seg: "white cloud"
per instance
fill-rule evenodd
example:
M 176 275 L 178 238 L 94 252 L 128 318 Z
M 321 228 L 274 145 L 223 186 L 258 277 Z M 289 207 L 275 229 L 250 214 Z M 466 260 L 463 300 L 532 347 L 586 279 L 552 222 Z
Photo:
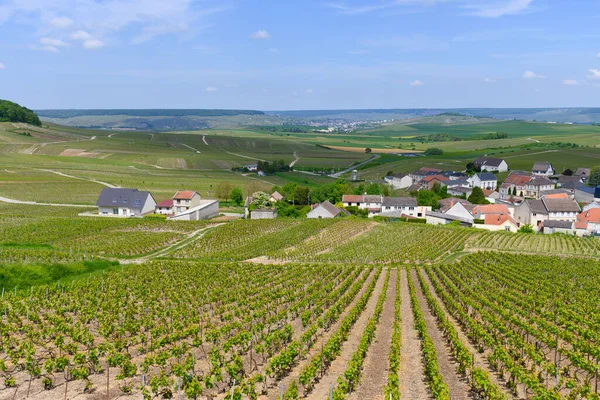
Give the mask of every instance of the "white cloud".
M 88 39 L 90 40 L 85 40 L 83 43 L 83 47 L 86 49 L 90 49 L 90 50 L 94 49 L 98 49 L 104 47 L 104 42 L 98 39 Z
M 59 31 L 75 27 L 89 34 L 89 38 L 82 35 L 73 40 L 95 40 L 87 44 L 93 47 L 106 37 L 112 36 L 110 42 L 129 42 L 135 38 L 139 41 L 170 33 L 192 35 L 196 35 L 201 26 L 200 21 L 211 14 L 229 9 L 231 6 L 213 5 L 206 1 L 188 0 L 78 0 L 0 0 L 0 25 L 10 20 L 29 25 L 39 26 L 44 35 L 54 35 Z
M 50 46 L 58 48 L 59 47 L 64 47 L 68 46 L 68 44 L 62 40 L 50 38 L 40 38 L 40 43 L 45 46 Z
M 250 36 L 251 38 L 257 40 L 263 40 L 271 38 L 271 37 L 270 33 L 266 30 L 259 30 L 255 32 L 253 32 Z
M 0 63 L 0 70 L 2 70 L 6 69 L 6 66 L 2 63 Z
M 380 10 L 393 6 L 393 4 L 378 4 L 368 5 L 354 6 L 348 5 L 341 3 L 330 3 L 325 5 L 336 10 L 339 14 L 352 15 L 358 15 Z
M 75 22 L 71 19 L 63 16 L 64 17 L 59 17 L 53 18 L 50 22 L 50 24 L 54 27 L 58 29 L 65 29 L 71 27 L 74 23 Z
M 308 94 L 312 94 L 314 92 L 313 89 L 307 89 L 305 92 Z
M 41 46 L 43 47 L 35 48 L 36 49 L 41 51 L 57 53 L 61 51 L 56 47 L 52 46 Z
M 564 81 L 563 79 L 563 84 L 566 85 L 579 85 L 579 82 L 577 80 L 573 79 L 565 79 Z
M 74 40 L 87 40 L 91 39 L 91 35 L 87 32 L 83 30 L 78 30 L 70 35 L 70 38 Z
M 484 78 L 483 81 L 485 83 L 496 83 L 496 79 L 490 78 Z
M 544 76 L 540 74 L 536 74 L 535 72 L 531 71 L 525 71 L 523 74 L 523 78 L 528 79 L 541 79 L 545 78 Z
M 600 79 L 600 69 L 590 69 L 588 70 L 589 74 L 588 77 L 591 79 Z
M 210 86 L 211 87 L 207 87 L 206 90 L 206 92 L 217 92 L 218 90 L 218 88 Z
M 598 58 L 600 58 L 600 52 L 595 56 Z
M 418 86 L 422 86 L 424 83 L 422 81 L 418 80 L 414 80 L 409 83 L 409 85 L 414 87 Z
M 471 10 L 467 14 L 469 15 L 487 18 L 496 18 L 508 15 L 518 15 L 528 10 L 533 0 L 473 0 L 466 4 L 462 7 Z

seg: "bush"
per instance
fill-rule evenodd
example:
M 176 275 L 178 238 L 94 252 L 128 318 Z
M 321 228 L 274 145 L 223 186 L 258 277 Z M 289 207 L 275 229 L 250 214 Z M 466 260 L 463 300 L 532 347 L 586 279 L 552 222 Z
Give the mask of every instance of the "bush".
M 148 214 L 143 217 L 144 219 L 155 220 L 166 220 L 167 216 L 163 214 Z
M 534 230 L 531 224 L 525 224 L 519 228 L 517 232 L 519 233 L 530 234 L 534 233 Z

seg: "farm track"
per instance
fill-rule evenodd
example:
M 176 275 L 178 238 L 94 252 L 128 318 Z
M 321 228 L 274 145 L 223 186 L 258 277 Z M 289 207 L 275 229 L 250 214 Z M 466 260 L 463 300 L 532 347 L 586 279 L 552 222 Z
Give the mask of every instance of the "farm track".
M 67 174 L 57 171 L 49 169 L 38 169 L 38 170 L 52 173 L 57 175 L 74 179 L 87 181 L 99 184 L 105 186 L 109 188 L 119 188 L 119 186 L 110 184 L 110 183 L 105 182 L 89 178 L 87 178 L 79 177 Z
M 420 400 L 431 399 L 432 397 L 426 385 L 425 380 L 423 359 L 421 353 L 420 340 L 414 325 L 414 317 L 410 306 L 409 293 L 406 270 L 402 269 L 400 274 L 401 280 L 401 293 L 402 297 L 401 308 L 401 336 L 402 340 L 400 361 L 399 382 L 401 398 L 408 400 Z
M 91 208 L 95 206 L 93 205 L 84 205 L 68 204 L 46 203 L 40 203 L 32 201 L 25 201 L 12 199 L 4 197 L 0 197 L 0 202 L 4 202 L 14 204 L 34 205 L 41 206 L 45 206 L 68 207 L 72 207 Z
M 432 296 L 440 306 L 448 319 L 453 325 L 457 332 L 458 336 L 461 341 L 467 348 L 473 356 L 474 366 L 482 369 L 488 372 L 491 380 L 498 388 L 502 389 L 504 393 L 510 400 L 515 398 L 511 391 L 507 388 L 505 380 L 500 375 L 496 373 L 487 360 L 484 354 L 479 353 L 475 347 L 471 343 L 460 325 L 452 315 L 450 314 L 445 305 L 436 292 L 427 273 L 421 268 L 421 274 L 425 281 Z
M 373 269 L 361 288 L 352 301 L 339 316 L 337 321 L 326 331 L 319 334 L 320 335 L 309 352 L 305 356 L 292 370 L 285 378 L 277 382 L 277 385 L 270 388 L 266 396 L 260 396 L 259 400 L 275 400 L 279 399 L 279 389 L 282 385 L 287 388 L 293 381 L 297 381 L 300 374 L 305 365 L 309 363 L 312 357 L 318 353 L 327 341 L 337 330 L 341 325 L 343 321 L 350 311 L 358 302 L 367 290 L 374 277 L 374 271 Z
M 391 271 L 386 295 L 386 299 L 383 304 L 383 308 L 377 328 L 375 338 L 368 351 L 363 368 L 362 377 L 356 391 L 347 397 L 350 400 L 372 399 L 375 400 L 385 400 L 384 389 L 387 383 L 387 375 L 389 371 L 389 363 L 387 362 L 391 349 L 394 319 L 394 302 L 396 290 L 396 282 L 399 278 L 397 269 Z
M 382 292 L 385 279 L 385 273 L 381 273 L 378 281 L 373 292 L 360 316 L 349 332 L 348 338 L 343 344 L 339 355 L 331 364 L 324 375 L 315 386 L 311 392 L 306 398 L 310 400 L 319 400 L 326 399 L 330 389 L 330 385 L 336 386 L 338 377 L 343 375 L 353 354 L 356 350 L 361 339 L 362 334 L 371 317 L 372 317 L 379 297 Z M 393 302 L 393 292 L 392 294 L 392 304 Z
M 377 159 L 380 158 L 380 155 L 374 155 L 374 156 L 365 161 L 362 162 L 358 164 L 352 166 L 342 171 L 333 174 L 327 175 L 333 178 L 338 178 L 344 174 L 356 169 L 361 166 Z
M 471 393 L 469 385 L 465 378 L 457 372 L 458 365 L 455 361 L 451 353 L 449 346 L 446 341 L 443 334 L 437 326 L 436 319 L 429 309 L 415 270 L 411 268 L 411 277 L 415 286 L 417 299 L 427 325 L 427 331 L 434 344 L 437 356 L 440 372 L 450 392 L 451 398 L 456 400 L 469 399 L 474 399 L 473 394 Z

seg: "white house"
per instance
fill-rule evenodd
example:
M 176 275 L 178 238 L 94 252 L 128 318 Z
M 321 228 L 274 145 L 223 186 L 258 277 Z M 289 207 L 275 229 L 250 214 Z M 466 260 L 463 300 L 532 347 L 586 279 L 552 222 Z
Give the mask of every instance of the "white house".
M 538 199 L 542 197 L 542 192 L 554 189 L 554 183 L 547 178 L 543 176 L 535 176 L 525 183 L 525 197 L 532 197 Z
M 554 175 L 555 171 L 551 163 L 549 162 L 536 162 L 533 167 L 531 172 L 535 175 L 545 176 L 549 176 Z
M 426 212 L 431 210 L 431 207 L 425 206 L 418 206 L 416 199 L 411 197 L 383 197 L 382 205 L 381 209 L 380 216 L 395 217 L 401 217 L 402 215 L 420 218 L 425 218 Z
M 270 195 L 269 200 L 271 203 L 275 203 L 284 199 L 284 196 L 279 193 L 280 192 L 275 191 Z
M 399 173 L 390 176 L 386 176 L 384 179 L 387 183 L 391 185 L 396 189 L 402 189 L 410 187 L 413 183 L 413 180 L 411 176 Z
M 351 215 L 347 211 L 339 208 L 330 203 L 327 199 L 325 202 L 319 204 L 315 204 L 311 206 L 311 211 L 307 213 L 307 218 L 311 219 L 324 218 L 334 218 L 340 216 L 346 216 Z
M 482 189 L 486 189 L 495 190 L 497 186 L 497 180 L 496 176 L 492 173 L 488 172 L 484 172 L 473 175 L 469 180 L 471 187 L 479 187 Z
M 567 195 L 552 195 L 544 196 L 540 199 L 526 199 L 521 205 L 515 209 L 515 219 L 520 224 L 531 224 L 536 230 L 540 230 L 543 226 L 545 221 L 551 220 L 558 221 L 567 221 L 574 222 L 577 218 L 577 214 L 581 211 L 578 203 Z
M 127 217 L 142 215 L 149 213 L 154 212 L 156 204 L 155 200 L 149 192 L 143 192 L 136 189 L 118 188 L 104 188 L 99 197 L 97 203 L 98 211 L 99 215 Z
M 475 228 L 488 230 L 491 231 L 496 231 L 517 232 L 519 228 L 517 223 L 510 215 L 506 214 L 488 214 L 483 217 L 484 223 L 482 224 L 477 223 L 473 225 Z
M 547 220 L 543 222 L 543 233 L 546 234 L 562 233 L 565 234 L 574 234 L 574 222 L 572 221 Z
M 467 221 L 473 224 L 474 218 L 471 212 L 472 208 L 462 202 L 457 202 L 442 214 L 457 217 L 464 221 Z
M 204 200 L 199 200 L 198 204 L 195 205 L 180 212 L 170 216 L 168 220 L 181 221 L 187 221 L 204 220 L 209 219 L 215 217 L 219 215 L 219 204 L 217 200 L 211 200 L 208 199 Z
M 173 199 L 168 199 L 162 201 L 156 205 L 155 214 L 169 215 L 173 214 Z
M 478 157 L 474 162 L 475 165 L 481 169 L 481 171 L 486 171 L 490 172 L 494 171 L 499 172 L 504 172 L 508 171 L 508 165 L 505 160 L 496 158 L 488 157 Z

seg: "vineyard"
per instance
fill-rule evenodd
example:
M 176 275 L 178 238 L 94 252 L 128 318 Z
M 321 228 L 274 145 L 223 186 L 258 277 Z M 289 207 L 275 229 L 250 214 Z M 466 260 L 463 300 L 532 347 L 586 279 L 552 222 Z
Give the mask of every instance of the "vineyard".
M 245 221 L 209 225 L 205 222 L 173 223 L 148 219 L 127 220 L 81 218 L 47 214 L 35 217 L 19 212 L 0 216 L 0 257 L 4 264 L 95 258 L 138 257 L 138 262 L 43 285 L 3 287 L 0 299 L 0 400 L 85 398 L 202 399 L 316 399 L 395 399 L 597 399 L 600 346 L 600 265 L 597 239 L 481 232 L 457 227 L 435 227 L 411 223 L 381 223 L 356 219 Z

